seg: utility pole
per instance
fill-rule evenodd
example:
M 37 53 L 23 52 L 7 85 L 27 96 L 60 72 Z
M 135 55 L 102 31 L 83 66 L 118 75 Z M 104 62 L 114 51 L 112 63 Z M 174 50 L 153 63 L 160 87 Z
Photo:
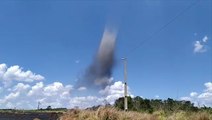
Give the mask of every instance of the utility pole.
M 127 93 L 127 59 L 126 58 L 122 58 L 124 65 L 124 110 L 127 111 L 128 110 L 128 106 Z

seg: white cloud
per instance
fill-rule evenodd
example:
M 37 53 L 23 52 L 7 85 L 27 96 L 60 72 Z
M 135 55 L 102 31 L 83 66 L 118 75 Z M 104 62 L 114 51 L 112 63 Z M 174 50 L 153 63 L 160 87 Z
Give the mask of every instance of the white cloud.
M 40 95 L 41 92 L 42 94 L 43 86 L 44 88 L 43 82 L 38 82 L 40 83 L 37 83 L 33 86 L 32 87 L 30 91 L 29 91 L 27 95 L 30 96 L 36 96 Z
M 199 53 L 206 52 L 206 48 L 205 50 L 203 43 L 202 45 L 200 41 L 196 41 L 194 45 L 194 51 L 195 53 Z
M 12 91 L 20 91 L 18 92 L 24 91 L 30 88 L 30 85 L 21 83 L 19 83 L 15 86 L 14 87 Z
M 97 105 L 102 105 L 104 100 L 105 99 L 100 97 L 94 96 L 85 96 L 85 97 L 83 96 L 81 97 L 76 97 L 70 98 L 69 106 L 72 108 L 76 107 L 83 108 L 91 107 Z
M 5 64 L 0 64 L 0 81 L 4 84 L 10 84 L 9 86 L 5 87 L 0 87 L 0 94 L 1 92 L 0 101 L 0 108 L 8 108 L 29 109 L 33 109 L 37 108 L 38 101 L 41 103 L 41 108 L 45 108 L 49 105 L 53 107 L 63 107 L 72 108 L 76 106 L 83 108 L 90 107 L 94 105 L 98 105 L 105 104 L 106 100 L 108 103 L 113 104 L 115 100 L 124 95 L 124 85 L 121 81 L 115 82 L 111 85 L 108 85 L 105 89 L 101 90 L 94 96 L 90 95 L 86 96 L 72 96 L 71 93 L 72 92 L 76 93 L 80 91 L 82 95 L 84 91 L 87 92 L 87 88 L 83 86 L 77 89 L 73 89 L 73 85 L 65 85 L 60 82 L 54 82 L 50 84 L 45 85 L 43 81 L 44 77 L 38 74 L 36 74 L 30 71 L 23 71 L 23 69 L 17 65 L 9 67 Z M 108 80 L 111 84 L 114 78 Z M 132 95 L 130 92 L 128 86 L 128 95 Z M 13 84 L 9 83 L 12 82 Z
M 10 95 L 5 96 L 5 101 L 16 99 L 20 94 L 20 92 L 17 92 L 13 93 L 8 94 Z
M 113 104 L 115 101 L 117 99 L 124 96 L 124 83 L 120 82 L 122 81 L 119 81 L 115 82 L 115 83 L 111 85 L 106 87 L 104 90 L 100 90 L 99 93 L 104 96 L 105 96 L 105 100 L 111 104 Z M 131 89 L 128 87 L 127 88 L 128 92 L 128 96 L 133 96 L 130 92 L 129 90 Z
M 0 64 L 0 79 L 1 77 L 2 76 L 3 76 L 7 69 L 7 68 L 6 64 L 2 63 L 4 64 Z
M 204 84 L 206 87 L 206 92 L 212 92 L 212 82 L 208 82 Z
M 207 51 L 207 47 L 206 44 L 208 40 L 208 37 L 206 36 L 205 35 L 201 41 L 195 41 L 194 46 L 194 53 L 202 53 Z
M 79 86 L 78 91 L 83 91 L 88 89 L 85 87 L 80 87 Z
M 100 94 L 104 95 L 117 94 L 121 94 L 119 93 L 124 94 L 124 85 L 121 81 L 117 81 L 119 82 L 116 82 L 112 85 L 111 86 L 107 86 L 105 89 L 100 91 Z
M 47 86 L 43 89 L 43 90 L 46 96 L 50 96 L 57 95 L 59 91 L 60 93 L 61 91 L 64 87 L 62 83 L 58 82 L 54 82 L 54 83 Z
M 205 37 L 201 40 L 204 42 L 207 42 L 208 41 L 208 37 L 207 36 L 203 36 Z
M 8 68 L 6 64 L 2 63 L 4 64 L 0 64 L 0 79 L 3 83 L 3 85 L 4 83 L 6 87 L 8 85 L 13 81 L 30 82 L 44 80 L 44 77 L 38 74 L 36 74 L 30 71 L 31 70 L 23 71 L 23 68 L 19 67 L 21 66 L 15 65 Z
M 157 100 L 160 96 L 159 95 L 155 95 L 155 97 Z
M 13 87 L 12 86 L 12 90 L 6 95 L 2 98 L 0 98 L 0 107 L 5 108 L 11 108 L 16 107 L 20 109 L 21 108 L 36 108 L 38 101 L 40 101 L 42 105 L 40 106 L 44 108 L 45 108 L 49 105 L 51 105 L 53 107 L 65 107 L 69 106 L 69 102 L 71 98 L 70 95 L 70 91 L 72 90 L 72 86 L 70 85 L 66 85 L 65 87 L 62 83 L 58 82 L 55 82 L 51 84 L 45 85 L 44 86 L 43 82 L 38 82 L 40 83 L 37 83 L 33 86 L 31 86 L 27 84 L 19 83 Z
M 205 87 L 205 91 L 204 89 L 203 92 L 199 94 L 196 92 L 192 92 L 191 91 L 190 96 L 186 97 L 181 97 L 181 100 L 187 100 L 191 101 L 197 106 L 204 106 L 202 105 L 210 106 L 211 108 L 212 104 L 212 82 L 208 82 L 204 84 L 206 88 Z
M 38 99 L 35 101 L 39 101 L 45 106 L 52 105 L 54 107 L 60 107 L 67 103 L 70 98 L 70 93 L 72 89 L 72 86 L 70 85 L 66 85 L 65 87 L 62 83 L 58 82 L 55 82 L 51 84 L 44 86 L 45 85 L 41 82 L 39 83 L 38 83 L 34 86 L 32 88 L 28 93 L 28 96 L 31 97 L 35 97 Z M 66 102 L 64 101 L 65 99 L 66 101 Z
M 182 97 L 179 99 L 187 101 L 192 101 L 193 102 L 191 98 L 189 97 Z
M 104 89 L 99 91 L 99 92 L 101 96 L 102 97 L 92 96 L 88 96 L 76 97 L 70 98 L 70 107 L 76 107 L 76 106 L 81 108 L 90 107 L 94 105 L 100 105 L 105 104 L 105 102 L 107 103 L 114 104 L 115 100 L 119 98 L 124 96 L 124 84 L 120 81 L 115 82 L 113 83 L 115 84 L 109 85 Z M 130 92 L 129 86 L 128 88 L 128 95 L 133 96 Z
M 7 95 L 5 95 L 3 99 L 0 99 L 0 103 L 3 104 L 5 104 L 5 107 L 9 107 L 8 106 L 12 107 L 12 106 L 15 102 L 15 104 L 19 104 L 21 102 L 18 100 L 22 100 L 23 99 L 23 95 L 27 93 L 27 92 L 30 88 L 30 85 L 21 83 L 19 83 L 16 85 L 12 88 L 11 87 L 11 92 Z M 13 106 L 13 107 L 17 107 L 15 106 Z
M 190 95 L 192 97 L 194 97 L 198 95 L 198 93 L 196 92 L 191 92 Z

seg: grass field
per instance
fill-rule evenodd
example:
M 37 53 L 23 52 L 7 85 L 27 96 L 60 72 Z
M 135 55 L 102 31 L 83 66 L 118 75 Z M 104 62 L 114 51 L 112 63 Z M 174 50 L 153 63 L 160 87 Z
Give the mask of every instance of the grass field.
M 63 115 L 60 119 L 63 120 L 212 120 L 212 114 L 209 114 L 211 113 L 205 111 L 199 112 L 189 112 L 181 111 L 175 112 L 171 114 L 165 114 L 165 112 L 161 111 L 157 111 L 151 114 L 149 113 L 139 112 L 131 111 L 125 112 L 117 109 L 113 107 L 101 107 L 96 110 L 70 110 Z

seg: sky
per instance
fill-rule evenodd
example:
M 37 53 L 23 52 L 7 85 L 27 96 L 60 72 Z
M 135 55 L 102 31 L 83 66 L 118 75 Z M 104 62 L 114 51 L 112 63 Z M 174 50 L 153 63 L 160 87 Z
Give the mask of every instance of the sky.
M 174 0 L 170 1 L 166 0 L 115 0 L 117 1 L 107 0 L 96 1 L 74 0 L 0 0 L 0 108 L 36 109 L 38 101 L 44 109 L 48 105 L 54 107 L 63 107 L 72 108 L 78 106 L 83 108 L 107 102 L 113 104 L 116 99 L 123 96 L 123 63 L 121 58 L 127 58 L 128 84 L 129 96 L 139 96 L 150 99 L 164 99 L 171 98 L 179 100 L 189 100 L 198 106 L 212 106 L 212 19 L 212 0 Z M 105 87 L 97 90 L 90 90 L 84 86 L 76 89 L 75 85 L 92 62 L 98 50 L 104 32 L 107 27 L 115 28 L 117 30 L 115 52 L 115 65 L 109 80 L 113 81 Z

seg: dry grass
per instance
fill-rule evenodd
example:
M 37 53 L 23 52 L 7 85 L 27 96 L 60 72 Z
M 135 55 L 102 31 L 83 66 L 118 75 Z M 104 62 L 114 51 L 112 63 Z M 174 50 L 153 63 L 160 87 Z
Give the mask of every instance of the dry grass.
M 159 120 L 157 116 L 144 113 L 132 112 L 128 112 L 120 111 L 114 108 L 110 107 L 100 107 L 99 109 L 95 111 L 91 110 L 71 110 L 65 114 L 59 119 L 64 120 Z
M 178 112 L 168 116 L 167 117 L 163 111 L 158 111 L 152 114 L 136 112 L 131 112 L 133 111 L 126 112 L 118 110 L 112 107 L 100 107 L 99 109 L 95 111 L 93 110 L 71 110 L 66 113 L 62 116 L 61 116 L 60 120 L 212 120 L 212 115 L 209 115 L 211 114 L 205 112 L 195 113 L 188 113 L 181 111 L 183 112 Z
M 179 112 L 175 113 L 168 117 L 167 120 L 212 120 L 212 115 L 208 113 L 204 112 L 190 113 L 182 112 Z

